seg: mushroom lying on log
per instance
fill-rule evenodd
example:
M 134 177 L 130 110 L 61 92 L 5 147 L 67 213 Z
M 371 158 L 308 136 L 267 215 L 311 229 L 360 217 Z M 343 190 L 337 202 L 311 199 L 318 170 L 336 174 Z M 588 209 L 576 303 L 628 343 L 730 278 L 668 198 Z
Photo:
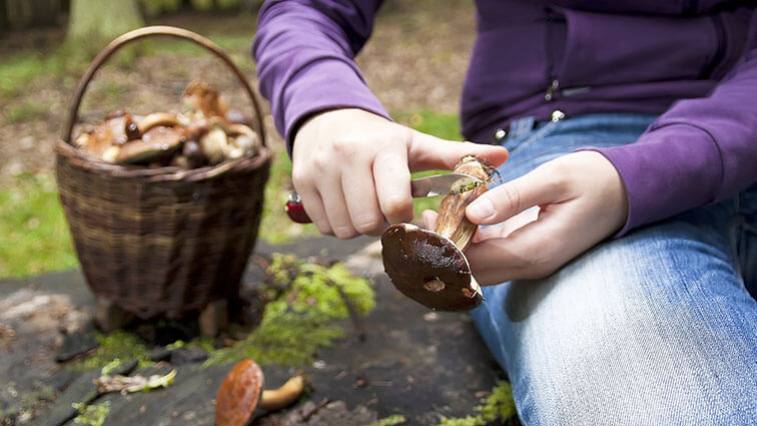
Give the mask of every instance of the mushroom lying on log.
M 454 169 L 455 173 L 467 174 L 479 179 L 479 182 L 466 187 L 454 188 L 443 199 L 441 203 L 435 229 L 430 231 L 411 224 L 396 224 L 389 227 L 382 236 L 382 256 L 385 270 L 398 290 L 405 295 L 431 309 L 445 311 L 459 311 L 473 309 L 483 301 L 480 287 L 472 276 L 469 264 L 463 252 L 477 230 L 477 226 L 468 221 L 465 215 L 465 209 L 470 203 L 487 190 L 486 184 L 491 180 L 492 168 L 471 156 L 465 156 Z
M 264 375 L 257 363 L 251 359 L 247 358 L 236 363 L 224 379 L 218 390 L 216 397 L 215 420 L 217 426 L 243 426 L 247 424 L 254 411 L 258 407 L 268 411 L 274 411 L 287 407 L 299 399 L 305 387 L 305 381 L 304 376 L 298 375 L 291 378 L 278 389 L 270 390 L 262 390 L 264 385 Z

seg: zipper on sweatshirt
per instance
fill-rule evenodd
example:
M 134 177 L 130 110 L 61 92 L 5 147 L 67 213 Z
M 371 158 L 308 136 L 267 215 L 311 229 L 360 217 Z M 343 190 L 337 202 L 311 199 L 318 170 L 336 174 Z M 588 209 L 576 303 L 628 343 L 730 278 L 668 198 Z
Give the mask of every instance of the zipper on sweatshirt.
M 555 67 L 557 66 L 556 61 L 553 43 L 554 19 L 553 12 L 550 7 L 544 7 L 545 19 L 545 36 L 544 38 L 546 58 L 546 75 L 547 79 L 550 83 L 546 90 L 544 97 L 545 101 L 549 102 L 554 99 L 555 93 L 559 86 L 559 82 L 557 79 Z
M 716 50 L 711 61 L 705 66 L 700 75 L 701 78 L 711 78 L 714 72 L 723 60 L 726 53 L 726 31 L 721 14 L 716 14 L 711 17 L 715 29 L 716 37 Z
M 549 6 L 544 7 L 545 27 L 544 44 L 545 42 L 545 74 L 546 86 L 543 97 L 546 102 L 550 102 L 558 99 L 562 94 L 561 88 L 565 84 L 561 81 L 560 68 L 565 60 L 566 50 L 567 46 L 560 46 L 559 43 L 567 43 L 567 25 L 565 13 L 560 8 Z

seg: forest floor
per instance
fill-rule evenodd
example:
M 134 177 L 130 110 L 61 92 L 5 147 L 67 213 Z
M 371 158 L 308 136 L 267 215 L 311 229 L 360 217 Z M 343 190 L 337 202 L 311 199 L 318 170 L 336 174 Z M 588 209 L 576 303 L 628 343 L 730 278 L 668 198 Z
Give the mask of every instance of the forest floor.
M 63 30 L 36 30 L 10 34 L 0 40 L 0 171 L 0 276 L 20 276 L 76 266 L 64 218 L 57 199 L 53 175 L 54 147 L 68 112 L 72 92 L 88 61 L 88 56 L 62 48 Z M 462 0 L 445 0 L 443 8 L 434 0 L 393 0 L 385 4 L 377 20 L 373 36 L 359 56 L 358 62 L 369 85 L 396 119 L 424 131 L 451 139 L 460 139 L 457 112 L 461 87 L 474 34 L 475 22 L 472 3 Z M 199 78 L 215 85 L 229 98 L 231 105 L 247 105 L 232 78 L 215 59 L 196 48 L 178 41 L 146 41 L 135 55 L 120 55 L 99 73 L 86 95 L 81 110 L 83 120 L 97 120 L 111 111 L 124 108 L 137 113 L 159 111 L 178 106 L 181 92 L 189 81 Z M 186 13 L 164 17 L 149 23 L 181 26 L 208 36 L 224 48 L 254 83 L 254 64 L 248 53 L 257 23 L 254 15 L 217 15 Z M 280 211 L 288 190 L 291 167 L 279 137 L 273 132 L 272 145 L 277 154 L 271 178 L 266 190 L 266 207 L 261 236 L 266 241 L 279 242 L 314 233 L 313 227 L 291 224 Z M 265 122 L 271 129 L 272 118 L 267 116 Z

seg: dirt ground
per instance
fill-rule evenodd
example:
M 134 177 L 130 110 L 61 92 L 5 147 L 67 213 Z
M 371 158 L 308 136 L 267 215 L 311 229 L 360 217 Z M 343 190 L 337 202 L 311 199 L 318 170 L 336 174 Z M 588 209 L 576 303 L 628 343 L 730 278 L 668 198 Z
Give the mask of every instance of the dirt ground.
M 358 59 L 366 79 L 388 110 L 395 112 L 430 110 L 440 113 L 455 113 L 458 107 L 459 95 L 474 34 L 474 10 L 471 2 L 460 0 L 391 0 L 384 5 L 375 27 L 374 35 Z M 142 55 L 130 66 L 109 65 L 97 77 L 86 97 L 82 110 L 83 119 L 97 119 L 113 109 L 124 108 L 137 112 L 149 112 L 178 106 L 177 102 L 185 84 L 193 79 L 202 79 L 214 84 L 229 95 L 232 105 L 246 105 L 233 80 L 211 56 L 164 51 Z M 52 168 L 54 142 L 58 139 L 76 81 L 82 73 L 82 66 L 63 61 L 63 65 L 16 88 L 16 94 L 0 97 L 0 187 L 11 182 L 10 178 L 22 173 L 48 173 Z M 256 16 L 223 16 L 187 14 L 165 17 L 154 23 L 182 26 L 202 33 L 227 38 L 233 49 L 229 52 L 254 82 L 254 65 L 248 55 L 249 42 L 254 34 Z M 11 34 L 0 40 L 0 59 L 31 53 L 52 55 L 63 36 L 63 31 L 50 29 Z

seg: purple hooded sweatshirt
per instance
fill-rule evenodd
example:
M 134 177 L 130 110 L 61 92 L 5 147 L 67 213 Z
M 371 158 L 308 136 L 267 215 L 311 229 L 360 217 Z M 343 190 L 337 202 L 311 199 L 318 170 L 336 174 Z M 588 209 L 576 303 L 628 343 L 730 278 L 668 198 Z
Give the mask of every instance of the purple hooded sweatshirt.
M 613 163 L 625 184 L 629 205 L 628 218 L 622 232 L 734 195 L 757 181 L 757 14 L 753 2 L 717 0 L 477 0 L 477 37 L 464 86 L 461 117 L 464 137 L 475 142 L 490 143 L 494 134 L 516 118 L 531 116 L 545 120 L 557 109 L 569 116 L 601 112 L 628 112 L 661 114 L 636 143 L 597 150 Z M 369 37 L 381 0 L 268 0 L 262 9 L 253 52 L 257 61 L 261 92 L 270 100 L 276 126 L 291 145 L 298 125 L 313 113 L 341 107 L 356 107 L 388 117 L 387 113 L 369 89 L 353 59 Z

